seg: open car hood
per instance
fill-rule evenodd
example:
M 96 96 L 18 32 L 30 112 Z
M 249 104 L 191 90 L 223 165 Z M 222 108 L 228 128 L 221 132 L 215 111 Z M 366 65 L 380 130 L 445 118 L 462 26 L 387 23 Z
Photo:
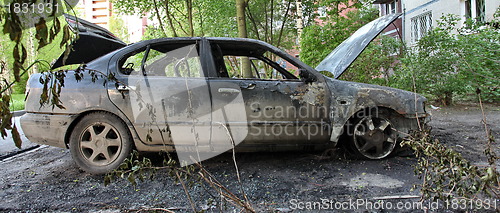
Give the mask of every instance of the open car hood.
M 339 78 L 352 63 L 360 54 L 374 38 L 380 34 L 383 30 L 402 14 L 391 14 L 379 18 L 365 25 L 359 29 L 352 35 L 333 50 L 315 69 L 319 71 L 328 71 L 332 73 L 335 78 Z
M 126 46 L 126 43 L 122 41 L 106 29 L 97 25 L 73 16 L 65 14 L 66 21 L 72 30 L 78 33 L 79 38 L 72 45 L 72 49 L 68 55 L 66 60 L 64 62 L 64 52 L 52 66 L 52 68 L 60 67 L 65 65 L 87 63 L 108 53 Z

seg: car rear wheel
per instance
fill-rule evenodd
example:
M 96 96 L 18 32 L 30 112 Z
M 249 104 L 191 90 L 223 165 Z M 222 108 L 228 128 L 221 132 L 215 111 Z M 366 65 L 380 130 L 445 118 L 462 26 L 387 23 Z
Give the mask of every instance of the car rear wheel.
M 69 144 L 71 153 L 74 160 L 79 167 L 88 172 L 96 174 L 103 174 L 117 168 L 129 154 L 132 148 L 132 140 L 129 132 L 125 124 L 117 117 L 108 113 L 92 113 L 82 118 L 75 127 L 71 135 Z
M 394 128 L 394 126 L 388 118 L 382 114 L 377 115 L 368 115 L 358 119 L 355 119 L 354 126 L 350 132 L 351 147 L 358 156 L 369 159 L 381 159 L 390 155 L 394 150 L 396 146 L 398 137 L 397 132 Z

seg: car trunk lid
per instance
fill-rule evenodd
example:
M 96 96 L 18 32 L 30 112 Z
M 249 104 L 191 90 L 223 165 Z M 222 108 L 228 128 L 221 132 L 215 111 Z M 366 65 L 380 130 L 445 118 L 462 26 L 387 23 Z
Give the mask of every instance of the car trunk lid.
M 109 31 L 102 27 L 79 18 L 65 14 L 66 20 L 72 30 L 77 32 L 79 37 L 72 45 L 72 49 L 64 61 L 65 53 L 62 54 L 52 66 L 54 69 L 65 65 L 87 63 L 108 53 L 126 46 L 126 43 L 122 41 Z

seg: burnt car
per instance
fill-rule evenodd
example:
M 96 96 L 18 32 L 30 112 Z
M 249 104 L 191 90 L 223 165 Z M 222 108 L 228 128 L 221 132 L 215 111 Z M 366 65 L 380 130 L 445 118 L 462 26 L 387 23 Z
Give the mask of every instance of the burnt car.
M 337 80 L 364 49 L 385 27 L 398 18 L 399 14 L 392 14 L 378 19 L 361 28 L 339 46 L 315 69 L 283 51 L 262 41 L 242 38 L 210 38 L 206 37 L 164 38 L 143 41 L 127 45 L 106 30 L 90 23 L 67 16 L 68 23 L 80 35 L 69 55 L 62 55 L 53 66 L 85 63 L 83 71 L 96 72 L 114 79 L 96 78 L 87 75 L 78 80 L 68 71 L 60 97 L 65 109 L 49 106 L 40 106 L 39 101 L 43 88 L 40 78 L 48 74 L 35 74 L 30 77 L 27 87 L 26 113 L 21 119 L 21 124 L 27 138 L 33 142 L 69 149 L 76 164 L 84 170 L 93 173 L 105 173 L 118 167 L 133 149 L 149 152 L 169 151 L 176 152 L 181 165 L 188 165 L 214 156 L 232 149 L 239 151 L 258 151 L 317 150 L 326 149 L 342 144 L 361 157 L 368 159 L 383 159 L 396 151 L 398 142 L 413 130 L 418 130 L 428 115 L 425 110 L 426 98 L 415 93 L 387 87 Z M 335 78 L 327 77 L 318 71 L 329 71 Z

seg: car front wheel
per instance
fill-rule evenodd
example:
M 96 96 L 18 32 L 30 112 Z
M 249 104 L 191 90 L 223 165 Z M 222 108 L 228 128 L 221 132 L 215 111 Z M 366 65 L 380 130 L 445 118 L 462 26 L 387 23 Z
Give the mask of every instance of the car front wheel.
M 129 154 L 132 148 L 132 140 L 128 129 L 124 123 L 117 117 L 108 113 L 91 113 L 82 118 L 75 127 L 71 135 L 69 145 L 72 156 L 77 165 L 85 171 L 96 174 L 103 174 L 117 168 L 125 159 Z
M 382 114 L 376 116 L 371 114 L 355 120 L 354 126 L 350 132 L 351 146 L 354 152 L 359 156 L 369 159 L 381 159 L 390 155 L 395 149 L 398 137 L 397 132 L 390 120 Z

